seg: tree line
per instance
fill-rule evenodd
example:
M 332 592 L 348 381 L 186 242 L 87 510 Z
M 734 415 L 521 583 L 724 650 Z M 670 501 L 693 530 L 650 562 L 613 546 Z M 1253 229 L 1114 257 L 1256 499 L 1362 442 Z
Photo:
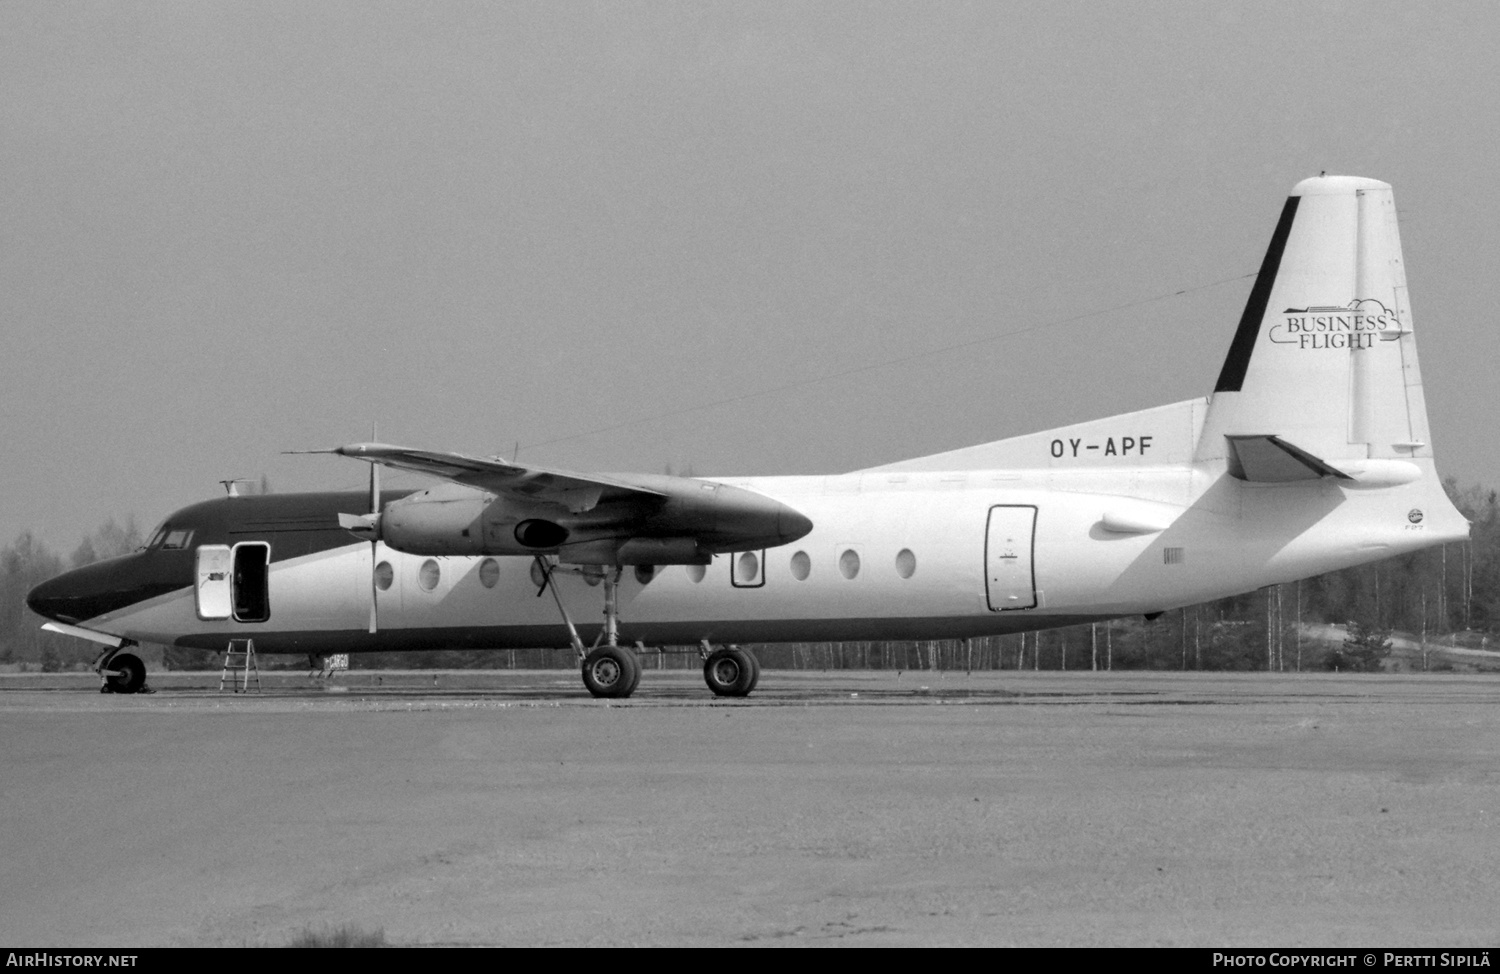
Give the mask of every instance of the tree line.
M 1471 524 L 1471 539 L 1173 611 L 1149 620 L 1137 617 L 1026 634 L 954 640 L 775 644 L 752 647 L 764 667 L 783 669 L 986 670 L 1154 669 L 1159 670 L 1265 671 L 1500 668 L 1500 663 L 1478 654 L 1444 655 L 1441 648 L 1488 648 L 1500 635 L 1500 504 L 1496 491 L 1476 486 L 1461 488 L 1451 479 L 1444 483 L 1450 497 Z M 91 643 L 40 631 L 43 620 L 25 607 L 24 596 L 33 586 L 63 571 L 136 550 L 144 540 L 133 517 L 121 524 L 108 519 L 64 557 L 25 531 L 0 551 L 0 664 L 51 671 L 88 665 L 98 651 Z M 570 651 L 539 650 L 463 651 L 357 654 L 351 662 L 355 668 L 572 668 L 576 663 Z M 693 647 L 650 648 L 642 661 L 650 668 L 697 668 L 699 659 Z M 216 666 L 218 654 L 170 649 L 164 661 L 168 667 Z M 262 665 L 302 666 L 306 660 L 267 656 Z M 1404 661 L 1393 665 L 1393 646 L 1407 646 Z M 1341 627 L 1319 633 L 1318 625 Z

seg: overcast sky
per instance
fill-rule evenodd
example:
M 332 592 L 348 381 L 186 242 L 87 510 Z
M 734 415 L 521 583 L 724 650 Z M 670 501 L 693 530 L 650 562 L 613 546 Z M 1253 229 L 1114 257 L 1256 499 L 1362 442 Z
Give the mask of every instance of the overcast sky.
M 389 443 L 510 456 L 586 472 L 693 468 L 699 474 L 838 472 L 1209 393 L 1287 190 L 1320 170 L 1384 178 L 1396 191 L 1439 469 L 1500 488 L 1492 298 L 1500 257 L 1500 204 L 1494 182 L 1500 115 L 1500 8 L 1492 4 L 899 3 L 103 3 L 10 1 L 0 5 L 0 498 L 0 544 L 29 529 L 65 553 L 107 517 L 154 522 L 176 507 L 220 493 L 219 479 L 267 475 L 278 491 L 359 486 L 363 464 L 279 452 L 367 439 L 372 420 Z

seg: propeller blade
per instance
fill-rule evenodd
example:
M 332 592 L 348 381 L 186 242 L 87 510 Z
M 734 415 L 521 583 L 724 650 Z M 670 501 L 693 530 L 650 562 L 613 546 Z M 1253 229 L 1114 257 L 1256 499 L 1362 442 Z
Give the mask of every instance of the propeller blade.
M 370 547 L 372 566 L 370 576 L 371 581 L 370 598 L 369 633 L 374 634 L 378 631 L 378 588 L 375 569 L 378 563 L 377 541 L 372 540 Z
M 372 527 L 370 535 L 371 570 L 370 577 L 370 604 L 369 633 L 376 634 L 378 627 L 378 583 L 376 572 L 378 561 L 378 550 L 380 511 L 380 486 L 379 473 L 380 465 L 372 463 L 370 471 L 370 514 L 366 516 Z M 375 427 L 372 423 L 372 440 L 375 435 Z

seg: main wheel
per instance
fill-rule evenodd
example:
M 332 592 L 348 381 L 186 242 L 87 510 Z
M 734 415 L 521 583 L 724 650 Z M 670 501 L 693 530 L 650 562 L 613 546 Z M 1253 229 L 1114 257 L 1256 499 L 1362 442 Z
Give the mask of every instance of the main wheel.
M 585 686 L 593 696 L 603 698 L 623 698 L 629 696 L 639 679 L 640 671 L 631 651 L 615 646 L 601 646 L 589 652 L 582 663 L 582 675 Z
M 746 689 L 746 695 L 754 691 L 758 685 L 758 682 L 761 675 L 761 667 L 755 654 L 749 651 L 743 651 L 748 659 L 751 665 L 752 672 L 749 685 Z
M 108 663 L 106 668 L 117 672 L 105 678 L 112 693 L 123 694 L 136 693 L 144 687 L 146 679 L 146 666 L 139 657 L 130 653 L 118 653 Z
M 633 695 L 639 684 L 642 674 L 642 665 L 640 659 L 632 649 L 622 649 L 624 655 L 630 666 L 631 676 L 628 688 L 623 695 L 627 697 Z
M 752 656 L 737 647 L 725 647 L 712 651 L 704 663 L 704 676 L 709 689 L 718 696 L 744 697 L 753 689 L 757 673 L 757 666 Z

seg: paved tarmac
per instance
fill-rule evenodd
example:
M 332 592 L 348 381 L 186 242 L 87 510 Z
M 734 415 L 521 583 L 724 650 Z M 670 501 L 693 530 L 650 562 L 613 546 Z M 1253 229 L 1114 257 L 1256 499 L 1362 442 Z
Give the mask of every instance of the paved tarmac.
M 480 672 L 350 674 L 330 693 L 294 674 L 268 674 L 264 695 L 217 695 L 218 674 L 152 675 L 155 695 L 101 696 L 92 677 L 0 675 L 0 943 L 13 946 L 282 945 L 301 932 L 349 924 L 402 945 L 906 945 L 1495 946 L 1500 940 L 1500 677 L 1033 673 L 767 673 L 749 701 L 714 701 L 693 671 L 647 671 L 635 699 L 614 703 L 588 699 L 573 672 Z

